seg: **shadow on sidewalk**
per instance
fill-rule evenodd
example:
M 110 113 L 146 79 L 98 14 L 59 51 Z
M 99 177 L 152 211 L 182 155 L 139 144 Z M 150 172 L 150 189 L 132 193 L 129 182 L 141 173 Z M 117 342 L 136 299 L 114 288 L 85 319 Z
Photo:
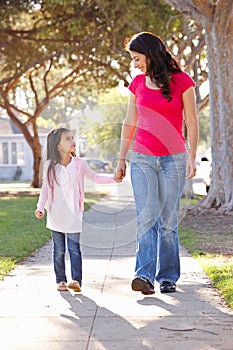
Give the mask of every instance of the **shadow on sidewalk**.
M 105 349 L 110 350 L 116 349 L 153 350 L 168 350 L 172 349 L 191 350 L 202 350 L 213 349 L 232 350 L 232 327 L 233 316 L 223 312 L 213 305 L 210 304 L 213 295 L 205 300 L 200 301 L 199 291 L 207 287 L 200 284 L 188 284 L 180 284 L 177 293 L 166 295 L 157 294 L 145 297 L 138 293 L 138 300 L 133 299 L 134 307 L 132 314 L 129 313 L 130 307 L 127 314 L 127 304 L 124 312 L 122 312 L 122 305 L 114 305 L 109 309 L 103 305 L 99 305 L 87 296 L 67 293 L 61 293 L 61 295 L 69 304 L 73 316 L 63 314 L 60 316 L 74 323 L 78 333 L 90 334 L 84 348 L 90 350 L 101 350 Z M 110 310 L 121 309 L 119 313 Z M 102 304 L 106 303 L 103 296 Z M 120 301 L 116 299 L 116 304 Z

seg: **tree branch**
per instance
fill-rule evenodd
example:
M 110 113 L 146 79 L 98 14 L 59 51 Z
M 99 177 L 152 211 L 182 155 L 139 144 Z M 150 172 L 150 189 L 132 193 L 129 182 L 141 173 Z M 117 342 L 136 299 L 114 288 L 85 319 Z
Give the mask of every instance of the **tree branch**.
M 35 97 L 36 105 L 37 106 L 39 102 L 38 99 L 38 95 L 34 85 L 32 77 L 32 73 L 30 73 L 29 76 L 29 80 L 31 89 L 33 92 Z
M 71 48 L 63 50 L 62 50 L 59 52 L 53 52 L 51 55 L 45 56 L 38 60 L 34 61 L 27 65 L 21 70 L 17 71 L 16 73 L 9 77 L 4 79 L 0 80 L 0 85 L 3 85 L 10 82 L 15 79 L 20 77 L 24 74 L 29 70 L 37 65 L 39 65 L 56 57 L 57 58 L 65 54 L 74 50 L 74 47 L 71 47 Z
M 49 93 L 48 90 L 47 78 L 50 72 L 52 67 L 53 59 L 51 59 L 49 64 L 48 69 L 47 68 L 43 79 L 44 83 L 45 93 L 48 98 Z
M 203 17 L 207 17 L 211 20 L 212 17 L 215 9 L 215 5 L 212 0 L 164 0 L 165 2 L 171 6 L 172 6 L 186 16 L 194 18 L 200 23 Z

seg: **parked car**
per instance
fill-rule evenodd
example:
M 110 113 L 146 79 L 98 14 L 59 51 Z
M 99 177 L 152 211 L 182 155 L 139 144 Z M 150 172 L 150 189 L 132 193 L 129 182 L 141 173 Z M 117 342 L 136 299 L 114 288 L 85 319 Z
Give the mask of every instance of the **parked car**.
M 203 170 L 202 171 L 203 177 L 203 181 L 206 187 L 206 192 L 208 193 L 210 187 L 211 177 L 211 164 L 208 158 L 206 157 L 202 157 L 201 160 L 201 165 L 200 165 Z
M 193 187 L 194 193 L 202 195 L 206 195 L 208 192 L 210 187 L 211 177 L 211 156 L 209 151 L 205 156 L 201 157 L 201 159 L 200 160 L 196 162 L 197 167 L 197 171 L 196 175 L 193 180 Z
M 113 173 L 114 170 L 111 164 L 111 162 L 107 161 L 103 161 L 99 159 L 88 158 L 84 157 L 85 162 L 86 161 L 90 168 L 91 168 L 97 172 L 100 172 Z

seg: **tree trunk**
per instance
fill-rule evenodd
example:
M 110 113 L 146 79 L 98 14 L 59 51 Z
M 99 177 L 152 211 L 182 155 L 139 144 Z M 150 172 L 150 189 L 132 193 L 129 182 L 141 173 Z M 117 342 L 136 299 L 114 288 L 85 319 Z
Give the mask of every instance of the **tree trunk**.
M 233 210 L 233 145 L 232 141 L 233 129 L 233 71 L 232 67 L 233 57 L 233 2 L 228 0 L 220 0 L 216 1 L 210 0 L 165 0 L 168 4 L 172 5 L 180 11 L 192 17 L 202 24 L 205 30 L 205 34 L 209 72 L 210 92 L 210 112 L 212 161 L 212 179 L 210 189 L 208 194 L 200 204 L 200 209 L 206 209 L 213 208 L 227 214 Z
M 207 46 L 207 50 L 209 71 L 210 93 L 210 113 L 212 160 L 212 181 L 209 193 L 200 205 L 205 208 L 215 208 L 222 212 L 229 212 L 233 210 L 233 145 L 232 141 L 233 129 L 233 72 L 232 68 L 233 56 L 233 46 L 232 42 L 233 34 L 233 19 L 232 14 L 233 6 L 232 2 L 226 1 L 220 1 L 215 8 L 212 19 L 204 18 L 202 22 L 204 27 Z
M 39 137 L 37 131 L 34 133 L 33 141 L 31 145 L 30 144 L 33 154 L 33 161 L 34 159 L 33 168 L 33 177 L 31 185 L 34 188 L 39 188 L 40 186 L 40 169 L 42 157 L 42 147 L 40 143 Z M 36 131 L 37 129 L 35 121 L 34 123 L 35 123 L 34 127 L 36 127 Z
M 31 121 L 33 136 L 31 134 L 28 127 L 18 119 L 12 107 L 9 103 L 6 108 L 7 112 L 11 119 L 14 124 L 20 129 L 24 136 L 32 151 L 34 164 L 33 165 L 33 178 L 31 184 L 32 188 L 39 188 L 40 186 L 40 168 L 42 157 L 42 147 L 40 143 L 38 132 L 38 129 L 36 123 L 36 118 Z M 7 101 L 5 98 L 5 102 Z

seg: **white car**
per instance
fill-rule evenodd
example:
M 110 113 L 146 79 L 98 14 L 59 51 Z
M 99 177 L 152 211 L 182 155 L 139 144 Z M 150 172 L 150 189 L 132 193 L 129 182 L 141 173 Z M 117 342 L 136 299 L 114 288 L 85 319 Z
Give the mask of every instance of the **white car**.
M 206 153 L 206 155 L 202 157 L 201 158 L 196 164 L 197 166 L 197 170 L 196 175 L 193 179 L 193 190 L 195 194 L 204 195 L 208 193 L 210 187 L 211 177 L 211 155 Z

